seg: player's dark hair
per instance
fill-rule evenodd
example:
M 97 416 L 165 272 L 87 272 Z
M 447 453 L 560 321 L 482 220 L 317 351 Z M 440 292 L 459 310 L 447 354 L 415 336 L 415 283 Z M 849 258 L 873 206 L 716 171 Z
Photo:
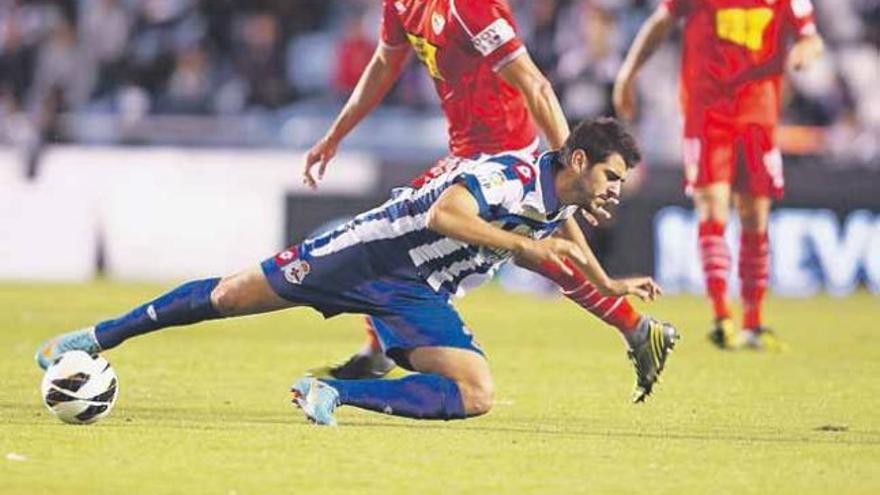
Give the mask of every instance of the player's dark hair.
M 564 163 L 569 163 L 571 155 L 576 149 L 583 149 L 590 165 L 604 161 L 614 153 L 620 154 L 628 169 L 636 166 L 641 160 L 641 155 L 635 140 L 622 124 L 614 118 L 605 117 L 594 119 L 587 119 L 582 121 L 574 128 L 561 149 L 561 156 Z

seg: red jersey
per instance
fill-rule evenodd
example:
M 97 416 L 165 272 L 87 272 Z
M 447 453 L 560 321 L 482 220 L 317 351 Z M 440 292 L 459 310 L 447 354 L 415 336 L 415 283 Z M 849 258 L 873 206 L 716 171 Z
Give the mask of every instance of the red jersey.
M 779 93 L 788 45 L 793 38 L 817 33 L 811 0 L 664 0 L 660 8 L 666 8 L 673 16 L 684 19 L 681 71 L 681 99 L 687 125 L 700 126 L 708 111 L 739 121 L 775 125 L 780 108 Z
M 383 15 L 380 33 L 380 44 L 393 49 L 411 46 L 432 77 L 447 120 L 451 154 L 461 157 L 525 148 L 536 140 L 537 132 L 529 114 L 524 98 L 517 89 L 505 82 L 497 73 L 504 65 L 525 52 L 525 48 L 518 36 L 510 9 L 505 0 L 383 0 Z

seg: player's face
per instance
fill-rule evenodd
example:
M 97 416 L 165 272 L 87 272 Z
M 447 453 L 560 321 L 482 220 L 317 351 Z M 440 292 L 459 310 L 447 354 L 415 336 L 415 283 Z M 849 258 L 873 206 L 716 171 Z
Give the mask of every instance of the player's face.
M 619 202 L 622 186 L 627 177 L 628 171 L 626 164 L 622 157 L 616 153 L 611 154 L 605 161 L 593 164 L 589 164 L 583 151 L 577 149 L 572 155 L 572 163 L 574 170 L 578 172 L 575 187 L 577 199 L 573 202 L 592 212 L 603 207 L 607 209 Z

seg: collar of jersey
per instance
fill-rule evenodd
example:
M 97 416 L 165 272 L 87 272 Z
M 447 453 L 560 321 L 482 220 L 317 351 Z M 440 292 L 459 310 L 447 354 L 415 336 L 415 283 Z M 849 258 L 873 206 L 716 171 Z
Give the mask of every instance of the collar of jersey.
M 548 151 L 541 155 L 538 160 L 540 183 L 545 212 L 549 215 L 556 212 L 560 207 L 559 200 L 555 189 L 554 164 L 558 158 L 559 153 L 554 151 Z

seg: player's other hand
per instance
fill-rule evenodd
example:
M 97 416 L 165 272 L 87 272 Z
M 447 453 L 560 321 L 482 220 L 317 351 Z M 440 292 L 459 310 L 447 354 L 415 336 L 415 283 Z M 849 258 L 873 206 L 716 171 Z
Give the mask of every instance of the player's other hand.
M 569 277 L 574 275 L 571 266 L 564 260 L 572 259 L 581 264 L 587 264 L 587 258 L 576 244 L 568 240 L 559 238 L 551 238 L 535 240 L 525 238 L 513 251 L 514 261 L 520 266 L 531 269 L 549 264 L 556 267 Z
M 621 296 L 634 295 L 644 301 L 652 301 L 662 294 L 662 288 L 650 277 L 635 277 L 621 279 L 611 280 L 607 289 L 609 293 L 606 295 Z
M 607 221 L 612 218 L 612 214 L 604 205 L 591 210 L 588 210 L 583 208 L 579 210 L 582 216 L 588 224 L 594 227 L 598 226 L 601 221 Z M 617 205 L 620 201 L 616 198 L 608 198 L 606 205 L 610 207 Z
M 613 90 L 612 99 L 615 111 L 618 117 L 631 122 L 635 117 L 637 109 L 637 103 L 635 89 L 635 81 L 631 78 L 623 75 L 615 81 Z
M 312 189 L 317 189 L 319 181 L 323 179 L 327 166 L 336 153 L 338 145 L 336 141 L 325 136 L 312 147 L 307 153 L 305 165 L 303 173 L 303 183 Z M 314 171 L 315 166 L 318 166 L 317 175 L 317 179 L 315 178 Z

